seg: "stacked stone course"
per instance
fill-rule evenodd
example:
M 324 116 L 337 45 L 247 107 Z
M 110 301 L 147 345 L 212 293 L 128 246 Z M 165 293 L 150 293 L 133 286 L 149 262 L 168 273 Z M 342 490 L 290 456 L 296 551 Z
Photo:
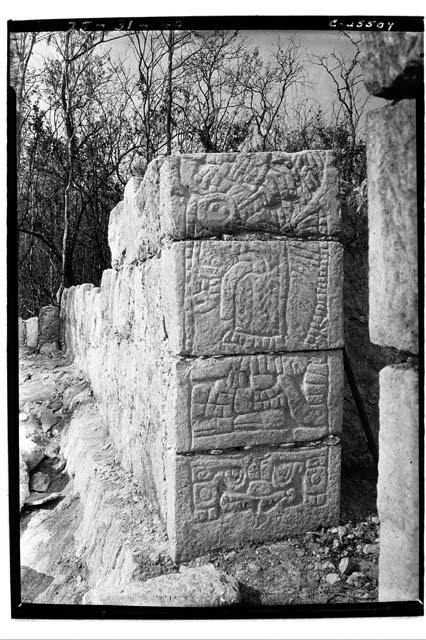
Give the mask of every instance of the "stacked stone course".
M 379 571 L 379 601 L 413 601 L 419 599 L 419 402 L 417 354 L 419 346 L 418 305 L 417 208 L 416 96 L 423 94 L 423 33 L 380 33 L 363 34 L 362 55 L 365 84 L 371 94 L 389 99 L 395 102 L 369 113 L 367 120 L 367 154 L 369 221 L 369 264 L 370 306 L 369 329 L 372 342 L 382 346 L 391 346 L 408 353 L 406 361 L 384 368 L 380 373 L 380 415 L 378 509 L 381 525 Z
M 126 187 L 123 201 L 111 213 L 109 235 L 113 269 L 104 272 L 100 289 L 86 284 L 64 291 L 61 309 L 66 346 L 91 382 L 120 460 L 157 502 L 167 528 L 171 555 L 176 559 L 190 558 L 214 548 L 279 537 L 337 522 L 340 496 L 340 442 L 343 380 L 342 253 L 336 167 L 331 152 L 309 151 L 300 153 L 198 154 L 156 160 L 149 165 L 144 180 L 132 179 Z

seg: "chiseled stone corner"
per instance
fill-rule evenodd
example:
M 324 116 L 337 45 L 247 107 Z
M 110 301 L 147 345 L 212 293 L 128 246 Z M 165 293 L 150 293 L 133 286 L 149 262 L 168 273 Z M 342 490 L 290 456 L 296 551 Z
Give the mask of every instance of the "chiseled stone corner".
M 364 83 L 370 94 L 388 99 L 397 98 L 407 98 L 414 97 L 422 85 L 423 77 L 423 33 L 405 32 L 377 32 L 361 32 L 361 55 L 360 60 L 364 75 Z
M 294 153 L 278 152 L 202 154 L 181 155 L 155 159 L 149 164 L 143 180 L 133 176 L 126 186 L 123 199 L 110 214 L 108 236 L 113 268 L 140 261 L 157 254 L 163 244 L 172 241 L 245 233 L 268 233 L 276 235 L 309 239 L 339 238 L 341 229 L 340 203 L 338 197 L 338 175 L 333 152 L 315 150 Z
M 327 526 L 337 523 L 339 514 L 340 482 L 340 444 L 321 444 L 311 447 L 258 449 L 236 453 L 205 454 L 170 456 L 167 474 L 168 490 L 168 533 L 171 555 L 176 561 L 198 556 L 212 549 L 233 547 L 252 541 L 263 541 L 303 532 L 315 528 L 320 525 Z
M 418 281 L 417 258 L 417 196 L 416 135 L 416 110 L 415 101 L 404 100 L 393 106 L 389 106 L 370 112 L 367 119 L 367 152 L 369 219 L 369 258 L 370 280 L 369 303 L 369 328 L 371 341 L 382 346 L 390 346 L 413 353 L 418 353 Z
M 308 237 L 316 239 L 323 236 L 339 237 L 340 229 L 340 206 L 338 198 L 338 175 L 332 152 L 315 150 L 294 153 L 278 152 L 197 154 L 168 157 L 163 163 L 160 170 L 160 198 L 162 235 L 178 240 L 244 232 L 265 232 L 293 237 Z
M 418 372 L 406 365 L 395 365 L 384 368 L 380 373 L 380 422 L 378 496 L 378 512 L 381 523 L 379 569 L 379 601 L 415 601 L 419 596 L 419 466 L 419 421 Z
M 329 349 L 343 347 L 342 270 L 343 247 L 338 243 L 325 241 L 234 241 L 224 242 L 210 240 L 179 242 L 162 251 L 163 295 L 169 344 L 172 353 L 184 355 L 220 355 L 270 352 Z
M 341 432 L 343 404 L 343 372 L 342 353 L 337 351 L 293 354 L 237 356 L 218 358 L 198 358 L 181 361 L 176 364 L 175 392 L 170 395 L 174 402 L 173 422 L 175 426 L 175 441 L 172 447 L 178 452 L 230 448 L 251 445 L 312 442 Z

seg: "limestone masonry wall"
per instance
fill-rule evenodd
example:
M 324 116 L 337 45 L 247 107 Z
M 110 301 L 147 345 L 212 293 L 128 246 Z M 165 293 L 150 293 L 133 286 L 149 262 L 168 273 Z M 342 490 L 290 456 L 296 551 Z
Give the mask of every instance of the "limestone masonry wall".
M 85 284 L 64 291 L 61 306 L 62 329 L 67 348 L 90 381 L 121 464 L 135 476 L 159 508 L 168 532 L 171 555 L 176 559 L 196 556 L 212 548 L 274 538 L 337 522 L 339 508 L 343 370 L 342 247 L 339 242 L 340 212 L 337 196 L 337 173 L 331 152 L 308 151 L 301 153 L 203 154 L 157 159 L 150 164 L 143 180 L 133 179 L 126 186 L 124 199 L 111 213 L 109 233 L 113 269 L 104 272 L 100 288 Z
M 367 89 L 374 95 L 392 99 L 393 103 L 367 114 L 367 154 L 369 221 L 369 271 L 370 306 L 369 329 L 372 342 L 407 352 L 407 362 L 386 367 L 380 373 L 380 446 L 378 490 L 378 511 L 381 525 L 379 571 L 379 597 L 380 601 L 415 600 L 419 599 L 419 457 L 418 322 L 417 186 L 416 129 L 417 96 L 423 97 L 423 33 L 383 33 L 362 34 L 364 76 Z

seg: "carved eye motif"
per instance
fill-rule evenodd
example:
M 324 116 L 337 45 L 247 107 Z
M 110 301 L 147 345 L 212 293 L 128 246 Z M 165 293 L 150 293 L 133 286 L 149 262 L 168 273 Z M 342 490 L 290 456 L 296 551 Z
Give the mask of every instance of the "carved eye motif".
M 235 204 L 228 198 L 220 194 L 210 194 L 198 200 L 197 215 L 197 220 L 204 228 L 211 228 L 222 227 L 231 223 L 235 217 L 236 211 Z

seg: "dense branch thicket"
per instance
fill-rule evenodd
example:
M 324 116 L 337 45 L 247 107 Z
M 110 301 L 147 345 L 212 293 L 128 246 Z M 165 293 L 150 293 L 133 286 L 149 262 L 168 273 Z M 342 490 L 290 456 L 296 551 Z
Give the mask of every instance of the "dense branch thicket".
M 340 167 L 342 199 L 345 210 L 353 216 L 364 215 L 365 150 L 359 126 L 364 104 L 359 88 L 358 44 L 354 40 L 351 60 L 334 51 L 328 56 L 311 56 L 309 61 L 322 67 L 330 77 L 334 92 L 334 108 L 314 106 L 302 91 L 310 83 L 305 70 L 307 61 L 296 39 L 278 40 L 267 56 L 238 32 L 149 31 L 120 34 L 71 32 L 48 34 L 37 33 L 13 34 L 11 44 L 11 79 L 17 95 L 18 207 L 19 253 L 19 315 L 25 318 L 37 313 L 41 305 L 54 303 L 62 287 L 89 281 L 98 284 L 103 270 L 110 266 L 107 232 L 109 213 L 122 196 L 123 187 L 132 174 L 142 175 L 153 157 L 172 153 L 271 150 L 335 149 Z M 348 224 L 346 242 L 354 242 L 359 225 Z

